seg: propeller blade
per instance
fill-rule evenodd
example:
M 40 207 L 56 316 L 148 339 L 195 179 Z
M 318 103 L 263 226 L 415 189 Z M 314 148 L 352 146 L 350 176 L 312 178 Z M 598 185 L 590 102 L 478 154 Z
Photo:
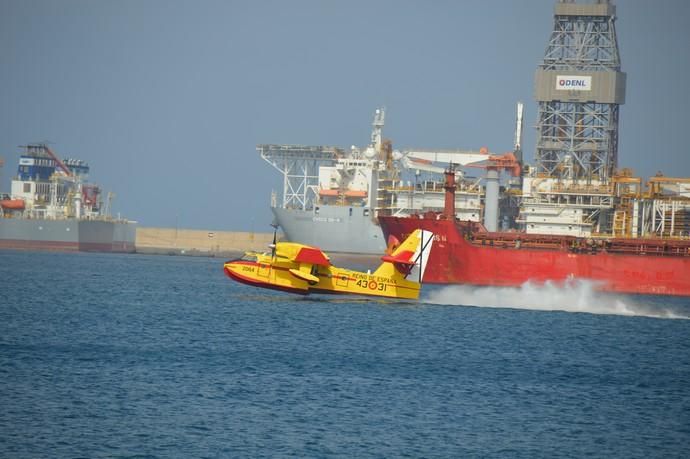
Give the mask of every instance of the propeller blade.
M 273 260 L 275 257 L 276 252 L 277 232 L 277 225 L 273 224 L 270 226 L 273 226 L 274 230 L 273 239 L 271 246 L 270 244 L 271 250 L 271 256 Z

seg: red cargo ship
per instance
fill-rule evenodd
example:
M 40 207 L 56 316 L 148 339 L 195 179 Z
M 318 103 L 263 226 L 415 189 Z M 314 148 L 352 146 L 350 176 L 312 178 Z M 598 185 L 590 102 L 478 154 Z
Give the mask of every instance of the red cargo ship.
M 563 281 L 574 278 L 594 281 L 598 289 L 605 291 L 640 294 L 690 296 L 690 240 L 631 238 L 594 239 L 569 236 L 538 235 L 515 232 L 487 232 L 480 223 L 455 221 L 454 174 L 446 173 L 445 211 L 441 213 L 428 213 L 421 216 L 402 217 L 380 216 L 379 220 L 386 240 L 392 236 L 401 241 L 416 228 L 432 231 L 436 236 L 425 273 L 424 282 L 442 284 L 470 284 L 482 286 L 519 286 L 527 282 Z

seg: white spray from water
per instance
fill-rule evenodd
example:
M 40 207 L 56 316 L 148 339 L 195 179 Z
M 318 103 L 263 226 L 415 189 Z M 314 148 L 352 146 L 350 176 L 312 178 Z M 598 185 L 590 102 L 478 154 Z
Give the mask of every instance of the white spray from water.
M 643 298 L 601 292 L 596 289 L 597 284 L 590 281 L 574 279 L 563 282 L 547 282 L 543 284 L 526 283 L 519 287 L 481 287 L 460 285 L 446 286 L 430 292 L 427 298 L 421 301 L 430 304 L 459 305 L 498 308 L 507 308 L 549 311 L 582 312 L 586 313 L 649 317 L 673 319 L 690 319 L 687 314 L 675 312 L 664 306 L 647 304 Z

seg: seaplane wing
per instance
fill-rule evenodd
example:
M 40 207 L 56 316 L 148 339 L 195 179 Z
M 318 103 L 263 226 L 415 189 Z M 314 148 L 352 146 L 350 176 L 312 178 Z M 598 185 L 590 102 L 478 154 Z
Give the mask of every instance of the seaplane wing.
M 409 299 L 418 299 L 426 263 L 433 243 L 433 234 L 427 231 L 417 229 L 402 242 L 390 248 L 390 252 L 382 257 L 383 263 L 373 272 L 360 272 L 333 266 L 328 256 L 318 248 L 290 242 L 280 242 L 272 244 L 272 252 L 263 254 L 248 252 L 241 258 L 224 263 L 224 272 L 232 279 L 249 285 L 300 294 L 319 293 L 350 294 Z

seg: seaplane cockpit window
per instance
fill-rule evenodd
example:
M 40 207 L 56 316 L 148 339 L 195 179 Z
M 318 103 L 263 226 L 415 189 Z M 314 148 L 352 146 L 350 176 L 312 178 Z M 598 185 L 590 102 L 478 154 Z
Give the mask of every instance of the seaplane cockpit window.
M 240 259 L 244 261 L 256 262 L 258 261 L 257 256 L 254 254 L 246 254 Z

